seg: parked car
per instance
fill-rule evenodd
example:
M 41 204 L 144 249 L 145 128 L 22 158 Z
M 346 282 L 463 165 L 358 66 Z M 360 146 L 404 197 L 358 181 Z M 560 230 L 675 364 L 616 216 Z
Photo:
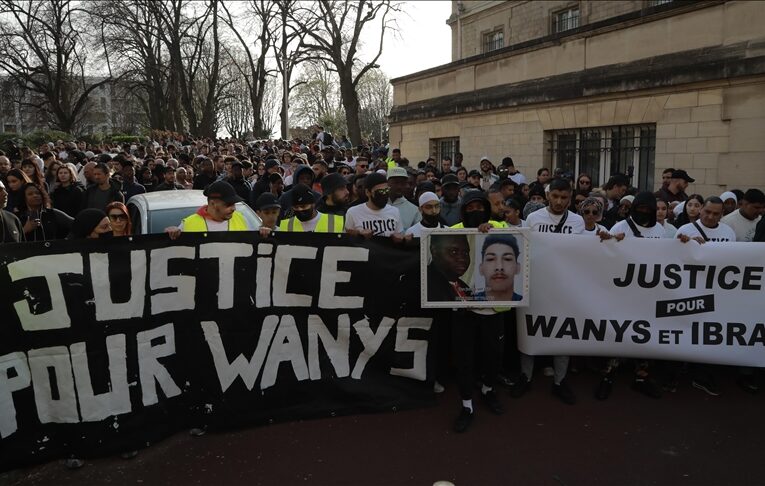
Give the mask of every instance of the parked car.
M 199 208 L 207 203 L 207 199 L 203 194 L 203 190 L 179 190 L 175 191 L 164 191 L 135 195 L 128 200 L 127 205 L 132 224 L 133 234 L 145 234 L 162 233 L 168 226 L 178 226 L 182 219 L 196 212 Z M 259 217 L 250 207 L 243 203 L 237 203 L 236 209 L 241 212 L 253 230 L 259 229 L 262 223 Z

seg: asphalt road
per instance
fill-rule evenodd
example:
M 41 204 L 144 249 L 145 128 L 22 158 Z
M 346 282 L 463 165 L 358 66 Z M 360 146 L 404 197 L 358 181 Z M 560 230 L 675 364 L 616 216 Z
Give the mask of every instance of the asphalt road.
M 451 425 L 460 407 L 454 386 L 449 386 L 436 407 L 402 412 L 294 422 L 195 437 L 181 432 L 143 451 L 132 461 L 114 457 L 88 461 L 83 468 L 70 472 L 59 461 L 0 475 L 0 483 L 17 485 L 118 484 L 382 485 L 410 484 L 429 485 L 440 480 L 460 485 L 490 484 L 555 485 L 682 485 L 765 484 L 763 453 L 765 446 L 765 392 L 752 397 L 735 386 L 732 373 L 721 380 L 722 396 L 713 398 L 691 387 L 686 380 L 676 392 L 656 401 L 629 389 L 629 374 L 622 374 L 609 401 L 600 402 L 591 397 L 597 378 L 589 372 L 570 378 L 578 399 L 577 405 L 566 406 L 550 395 L 550 378 L 536 377 L 531 392 L 521 399 L 511 399 L 506 389 L 500 395 L 508 411 L 502 416 L 492 416 L 479 402 L 473 426 L 462 436 L 451 432 Z

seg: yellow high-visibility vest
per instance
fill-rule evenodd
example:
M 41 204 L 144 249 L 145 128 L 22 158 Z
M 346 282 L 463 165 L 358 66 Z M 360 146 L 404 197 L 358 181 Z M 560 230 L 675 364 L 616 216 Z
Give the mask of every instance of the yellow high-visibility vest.
M 320 217 L 313 232 L 322 233 L 342 233 L 344 229 L 344 218 L 338 215 L 322 213 L 319 213 Z M 300 232 L 304 232 L 305 231 L 300 220 L 293 216 L 293 217 L 280 221 L 279 231 Z
M 508 228 L 509 226 L 506 222 L 502 222 L 493 220 L 489 220 L 488 223 L 492 225 L 492 227 L 497 228 Z M 463 229 L 464 227 L 463 223 L 461 222 L 451 226 L 451 228 L 456 229 Z
M 198 214 L 194 214 L 183 219 L 183 232 L 207 232 L 208 230 L 207 224 L 205 218 Z M 228 225 L 228 231 L 250 231 L 245 218 L 240 212 L 234 211 Z

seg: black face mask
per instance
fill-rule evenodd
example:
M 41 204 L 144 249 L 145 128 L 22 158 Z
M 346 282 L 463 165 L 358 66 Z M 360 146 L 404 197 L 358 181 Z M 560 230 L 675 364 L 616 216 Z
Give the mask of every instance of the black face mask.
M 377 208 L 382 209 L 387 205 L 388 201 L 388 196 L 387 194 L 385 195 L 375 195 L 370 199 L 371 201 Z
M 298 220 L 304 222 L 308 221 L 312 218 L 313 214 L 313 210 L 311 209 L 305 209 L 307 210 L 298 211 L 294 211 L 294 213 Z
M 437 214 L 432 215 L 430 214 L 423 214 L 422 216 L 422 220 L 423 226 L 430 227 L 435 227 L 438 225 L 439 221 L 439 215 Z
M 464 214 L 463 223 L 464 227 L 469 228 L 476 228 L 486 221 L 485 215 L 483 211 L 472 211 Z
M 647 227 L 651 224 L 651 215 L 646 213 L 638 212 L 634 212 L 631 217 L 636 224 L 640 226 Z

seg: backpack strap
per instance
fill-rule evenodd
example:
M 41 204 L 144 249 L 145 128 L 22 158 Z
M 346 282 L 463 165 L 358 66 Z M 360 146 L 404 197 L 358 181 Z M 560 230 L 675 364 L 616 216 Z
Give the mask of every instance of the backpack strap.
M 701 235 L 703 237 L 704 241 L 708 242 L 709 240 L 708 236 L 705 233 L 699 224 L 695 221 L 692 223 L 697 230 Z
M 626 218 L 627 223 L 632 231 L 634 236 L 639 238 L 643 238 L 643 236 L 640 232 L 635 224 L 630 217 Z
M 567 219 L 569 211 L 565 209 L 565 211 L 556 227 L 554 228 L 553 233 L 561 233 L 564 225 Z

